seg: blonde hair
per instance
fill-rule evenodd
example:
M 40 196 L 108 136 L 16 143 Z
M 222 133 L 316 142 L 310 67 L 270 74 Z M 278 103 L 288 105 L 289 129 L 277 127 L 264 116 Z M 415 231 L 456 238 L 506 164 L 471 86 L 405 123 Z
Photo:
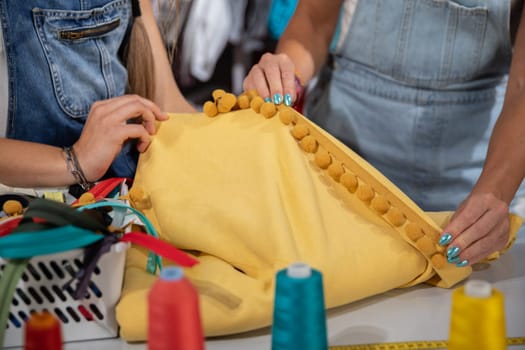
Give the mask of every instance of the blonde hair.
M 125 59 L 128 72 L 128 91 L 139 95 L 149 99 L 153 99 L 155 95 L 155 74 L 153 52 L 148 37 L 143 20 L 140 14 L 139 0 L 132 0 L 133 5 L 134 19 L 130 35 Z M 167 35 L 169 31 L 169 26 L 173 26 L 178 27 L 177 14 L 179 10 L 179 0 L 163 0 L 165 3 L 163 9 L 167 6 L 169 18 L 174 13 L 174 21 L 164 21 L 163 25 L 158 24 L 162 39 L 166 48 L 170 64 L 173 63 L 176 39 L 176 32 L 172 40 L 172 45 L 168 45 Z M 157 0 L 157 9 L 160 14 L 160 4 L 161 0 Z
M 155 95 L 155 75 L 153 53 L 141 16 L 134 18 L 134 22 L 132 26 L 126 60 L 126 65 L 128 72 L 128 88 L 129 92 L 137 94 L 141 96 L 152 100 Z

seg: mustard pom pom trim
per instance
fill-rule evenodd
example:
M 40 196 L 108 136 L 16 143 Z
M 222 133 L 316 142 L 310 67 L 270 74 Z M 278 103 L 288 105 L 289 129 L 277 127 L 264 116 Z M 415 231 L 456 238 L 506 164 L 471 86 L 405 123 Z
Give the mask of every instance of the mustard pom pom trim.
M 212 92 L 213 101 L 207 101 L 203 107 L 203 112 L 210 117 L 233 110 L 250 108 L 267 119 L 272 118 L 277 114 L 282 124 L 289 128 L 292 136 L 306 155 L 311 155 L 314 164 L 328 175 L 334 181 L 342 186 L 349 195 L 354 195 L 365 205 L 391 225 L 406 241 L 410 243 L 423 254 L 438 273 L 443 272 L 451 267 L 444 255 L 444 249 L 438 245 L 440 234 L 439 228 L 431 225 L 416 211 L 399 198 L 375 178 L 376 175 L 372 174 L 358 163 L 350 159 L 321 133 L 309 126 L 309 121 L 292 108 L 264 101 L 254 90 L 244 92 L 237 97 L 219 89 Z
M 12 216 L 21 215 L 23 212 L 23 207 L 20 201 L 11 199 L 6 201 L 5 201 L 2 207 L 3 210 L 7 216 Z

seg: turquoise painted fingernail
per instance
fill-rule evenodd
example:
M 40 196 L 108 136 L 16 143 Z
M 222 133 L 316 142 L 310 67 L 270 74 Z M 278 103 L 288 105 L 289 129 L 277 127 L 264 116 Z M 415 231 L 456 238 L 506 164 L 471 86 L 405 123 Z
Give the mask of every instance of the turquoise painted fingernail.
M 459 256 L 457 256 L 453 258 L 447 258 L 448 262 L 453 264 L 458 263 L 460 259 Z
M 469 262 L 468 261 L 466 258 L 465 260 L 463 260 L 460 262 L 456 263 L 457 268 L 458 267 L 462 267 L 467 266 Z
M 271 98 L 270 97 L 266 97 L 265 99 L 264 97 L 264 102 L 272 102 Z
M 458 256 L 460 252 L 460 248 L 456 246 L 450 246 L 447 250 L 447 257 L 449 258 L 453 258 Z
M 277 104 L 281 104 L 283 102 L 283 98 L 281 94 L 277 93 L 275 95 L 274 93 L 273 100 L 274 104 L 279 105 Z
M 287 93 L 287 94 L 284 95 L 284 104 L 287 106 L 292 106 L 292 99 L 291 95 Z
M 452 235 L 449 233 L 444 233 L 446 234 L 442 235 L 439 241 L 439 245 L 442 246 L 444 246 L 451 242 L 452 238 Z

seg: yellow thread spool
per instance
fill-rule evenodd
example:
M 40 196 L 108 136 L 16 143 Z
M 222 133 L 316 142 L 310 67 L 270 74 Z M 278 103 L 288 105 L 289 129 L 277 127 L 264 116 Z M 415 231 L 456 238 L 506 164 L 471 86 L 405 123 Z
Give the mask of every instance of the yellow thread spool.
M 502 293 L 492 287 L 489 282 L 478 280 L 471 280 L 466 283 L 465 286 L 458 288 L 452 293 L 452 311 L 449 338 L 449 350 L 502 350 L 507 349 L 504 310 L 504 298 Z

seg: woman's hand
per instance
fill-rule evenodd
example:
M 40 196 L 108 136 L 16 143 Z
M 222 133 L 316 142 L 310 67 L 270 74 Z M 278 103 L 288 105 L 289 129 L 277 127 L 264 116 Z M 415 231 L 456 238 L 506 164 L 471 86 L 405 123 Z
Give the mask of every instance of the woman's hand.
M 447 247 L 447 257 L 449 262 L 455 264 L 460 267 L 474 264 L 482 260 L 494 252 L 503 249 L 508 242 L 510 225 L 509 218 L 509 209 L 508 204 L 491 193 L 480 193 L 472 192 L 460 206 L 449 223 L 446 227 L 441 238 L 441 244 Z
M 317 73 L 325 63 L 341 12 L 343 1 L 339 0 L 322 1 L 314 0 L 303 0 L 298 3 L 294 13 L 278 42 L 274 54 L 267 53 L 263 55 L 258 63 L 252 67 L 244 81 L 243 86 L 245 91 L 255 89 L 261 97 L 276 104 L 283 103 L 290 106 L 296 103 L 302 93 L 298 89 L 302 90 Z M 300 81 L 296 82 L 296 74 Z
M 152 102 L 137 95 L 126 95 L 110 99 L 96 102 L 92 106 L 80 138 L 74 145 L 75 152 L 84 173 L 88 181 L 95 181 L 102 177 L 122 148 L 123 144 L 130 139 L 137 139 L 137 148 L 139 152 L 144 152 L 150 144 L 151 136 L 156 133 L 155 121 L 163 121 L 169 118 L 167 114 L 162 112 L 159 107 Z
M 288 106 L 292 106 L 298 97 L 298 93 L 295 78 L 295 66 L 291 59 L 285 54 L 277 54 L 265 53 L 261 58 L 259 62 L 252 67 L 245 79 L 243 83 L 243 87 L 245 91 L 256 90 L 260 96 L 268 102 L 279 104 L 283 103 Z

